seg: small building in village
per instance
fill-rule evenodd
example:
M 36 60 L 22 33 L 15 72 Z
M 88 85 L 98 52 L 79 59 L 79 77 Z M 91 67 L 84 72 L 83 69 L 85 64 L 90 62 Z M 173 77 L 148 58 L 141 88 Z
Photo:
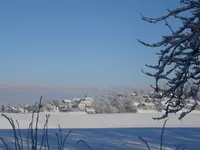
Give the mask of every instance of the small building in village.
M 91 114 L 95 114 L 96 112 L 94 108 L 86 108 L 86 113 Z
M 147 109 L 155 110 L 156 108 L 155 104 L 153 103 L 142 102 L 142 104 L 141 102 L 142 108 Z
M 58 112 L 59 110 L 59 106 L 58 105 L 54 105 L 54 104 L 49 102 L 49 103 L 44 104 L 42 108 L 44 110 L 42 111 L 51 112 Z

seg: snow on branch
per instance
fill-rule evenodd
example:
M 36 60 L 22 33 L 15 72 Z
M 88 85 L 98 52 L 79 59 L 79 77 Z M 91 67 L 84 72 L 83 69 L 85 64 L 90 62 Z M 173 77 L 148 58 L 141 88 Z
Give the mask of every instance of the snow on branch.
M 142 72 L 149 76 L 153 77 L 156 81 L 156 85 L 151 87 L 158 92 L 163 92 L 163 96 L 168 96 L 170 98 L 166 105 L 165 113 L 162 117 L 153 119 L 163 119 L 167 117 L 169 113 L 175 113 L 185 108 L 184 98 L 181 98 L 184 94 L 183 90 L 185 85 L 189 84 L 193 99 L 196 101 L 189 111 L 184 112 L 180 115 L 179 119 L 181 119 L 187 114 L 194 110 L 197 104 L 197 93 L 199 88 L 200 80 L 200 63 L 199 59 L 200 55 L 200 0 L 181 0 L 182 7 L 180 7 L 174 10 L 168 10 L 168 13 L 166 15 L 156 18 L 146 18 L 141 14 L 143 20 L 151 23 L 155 23 L 165 21 L 165 25 L 170 29 L 171 34 L 169 35 L 162 36 L 162 40 L 156 43 L 150 44 L 140 40 L 138 40 L 140 43 L 148 47 L 161 48 L 160 53 L 156 53 L 159 55 L 158 65 L 147 65 L 145 66 L 151 69 L 154 69 L 155 73 L 144 72 L 142 69 Z M 177 30 L 173 30 L 169 24 L 167 20 L 170 17 L 181 20 L 182 24 Z M 159 86 L 160 80 L 164 80 L 168 87 L 167 89 L 163 89 Z M 187 17 L 183 15 L 185 11 L 190 12 L 191 15 Z M 195 86 L 195 88 L 192 87 Z

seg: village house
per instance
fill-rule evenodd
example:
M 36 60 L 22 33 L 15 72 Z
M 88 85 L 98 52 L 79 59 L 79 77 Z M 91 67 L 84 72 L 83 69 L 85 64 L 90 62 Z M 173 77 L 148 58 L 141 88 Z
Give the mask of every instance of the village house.
M 152 92 L 148 94 L 151 96 L 149 97 L 156 99 L 161 99 L 163 95 L 162 93 Z
M 148 98 L 149 96 L 149 94 L 142 94 L 143 99 L 144 98 Z
M 19 108 L 21 107 L 17 108 L 17 112 L 21 113 L 25 113 L 25 112 L 24 108 Z
M 80 105 L 81 99 L 82 98 L 73 98 L 71 101 L 71 107 L 74 109 L 78 108 L 79 103 Z
M 59 111 L 61 112 L 65 112 L 69 111 L 69 110 L 68 106 L 64 105 L 59 105 Z
M 77 101 L 79 101 L 83 98 L 74 98 L 71 100 L 72 102 Z
M 86 112 L 89 114 L 95 114 L 96 112 L 94 108 L 86 108 Z
M 92 102 L 93 102 L 93 98 L 87 97 L 85 98 L 83 98 L 81 99 L 79 104 L 78 107 L 80 111 L 86 111 L 86 108 L 91 108 Z
M 15 112 L 13 113 L 17 112 L 17 108 L 13 106 L 9 106 L 8 109 L 9 112 Z
M 71 100 L 62 100 L 62 103 L 58 106 L 61 107 L 65 107 L 67 109 L 71 109 L 72 108 L 72 104 Z
M 62 100 L 62 101 L 59 105 L 59 111 L 62 112 L 67 112 L 71 110 L 72 106 L 71 100 Z
M 47 103 L 43 105 L 42 109 L 44 112 L 48 112 L 53 111 L 54 107 L 53 109 L 54 106 L 50 103 Z
M 146 103 L 154 102 L 156 100 L 150 97 L 147 97 L 145 100 Z
M 42 111 L 51 112 L 58 112 L 59 110 L 59 106 L 54 104 L 50 102 L 45 104 L 44 104 L 42 108 L 44 110 Z
M 141 103 L 142 107 L 142 108 L 147 109 L 156 110 L 156 107 L 154 103 L 141 102 L 143 103 Z
M 92 101 L 88 100 L 84 100 L 86 101 L 81 101 L 81 103 L 85 104 L 86 107 L 91 107 L 92 103 Z
M 25 105 L 24 107 L 25 113 L 32 112 L 32 109 L 31 105 Z

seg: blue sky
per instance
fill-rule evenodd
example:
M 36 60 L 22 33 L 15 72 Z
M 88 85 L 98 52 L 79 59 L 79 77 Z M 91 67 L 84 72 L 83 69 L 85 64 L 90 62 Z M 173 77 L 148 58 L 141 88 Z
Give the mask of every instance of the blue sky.
M 143 66 L 147 63 L 155 64 L 157 59 L 156 50 L 145 47 L 136 41 L 139 38 L 148 42 L 154 42 L 160 39 L 162 35 L 168 33 L 168 29 L 162 23 L 157 25 L 147 23 L 141 20 L 140 13 L 150 17 L 156 17 L 166 13 L 166 9 L 174 8 L 179 5 L 179 0 L 105 0 L 76 0 L 66 1 L 62 0 L 58 1 L 52 0 L 16 1 L 0 1 L 0 64 L 1 72 L 0 83 L 13 84 L 32 84 L 72 86 L 76 85 L 85 86 L 146 86 L 155 81 L 151 78 L 146 76 L 141 73 L 141 69 L 148 69 Z

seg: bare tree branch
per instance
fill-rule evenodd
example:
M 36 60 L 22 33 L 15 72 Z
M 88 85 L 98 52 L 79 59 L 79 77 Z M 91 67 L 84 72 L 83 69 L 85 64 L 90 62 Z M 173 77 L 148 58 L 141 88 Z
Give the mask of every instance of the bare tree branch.
M 7 145 L 3 138 L 1 136 L 0 139 L 3 143 L 6 148 L 6 150 L 9 150 Z
M 146 140 L 145 140 L 141 137 L 137 137 L 144 143 L 145 143 L 146 146 L 148 150 L 151 150 L 149 146 L 149 145 Z
M 90 150 L 91 150 L 91 148 L 85 141 L 81 140 L 80 140 L 76 142 L 78 143 L 76 144 L 83 143 L 85 146 L 86 144 L 86 147 Z

